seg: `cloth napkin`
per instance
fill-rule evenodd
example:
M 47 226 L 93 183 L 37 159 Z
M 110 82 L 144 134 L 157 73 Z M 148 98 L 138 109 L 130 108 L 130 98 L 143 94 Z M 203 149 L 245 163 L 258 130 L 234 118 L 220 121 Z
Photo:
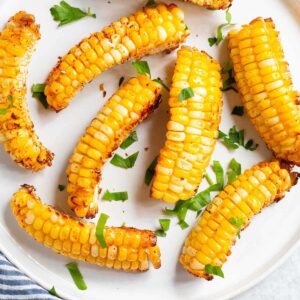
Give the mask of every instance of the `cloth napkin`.
M 28 277 L 20 271 L 11 263 L 7 259 L 0 251 L 0 299 L 3 300 L 58 300 L 59 298 L 50 295 L 48 291 L 42 288 L 34 282 Z

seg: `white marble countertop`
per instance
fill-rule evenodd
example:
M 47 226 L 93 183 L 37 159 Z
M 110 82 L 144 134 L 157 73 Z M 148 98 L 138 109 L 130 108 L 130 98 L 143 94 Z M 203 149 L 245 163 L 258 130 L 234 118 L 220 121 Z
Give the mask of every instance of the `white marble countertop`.
M 282 265 L 260 283 L 254 287 L 240 295 L 232 299 L 233 300 L 287 300 L 299 300 L 300 298 L 300 247 L 294 251 L 294 252 Z

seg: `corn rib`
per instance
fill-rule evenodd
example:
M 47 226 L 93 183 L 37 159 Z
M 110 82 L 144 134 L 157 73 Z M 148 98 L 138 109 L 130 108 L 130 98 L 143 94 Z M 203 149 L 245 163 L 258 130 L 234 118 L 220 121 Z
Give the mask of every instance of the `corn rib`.
M 80 43 L 71 49 L 68 54 L 62 57 L 55 68 L 51 72 L 47 80 L 45 91 L 49 105 L 58 111 L 66 107 L 76 93 L 84 87 L 89 82 L 106 70 L 117 64 L 121 64 L 133 58 L 139 59 L 144 56 L 160 52 L 166 50 L 171 51 L 184 41 L 189 34 L 187 27 L 184 22 L 184 12 L 174 4 L 160 4 L 155 7 L 145 7 L 129 17 L 124 17 L 108 26 L 104 28 L 102 32 L 98 32 L 93 34 L 88 38 L 83 39 Z
M 222 101 L 220 67 L 218 63 L 204 52 L 201 52 L 195 48 L 183 47 L 178 52 L 178 56 L 171 86 L 169 103 L 170 111 L 170 119 L 167 125 L 166 141 L 164 146 L 160 151 L 157 165 L 155 169 L 155 174 L 151 191 L 151 196 L 157 199 L 161 199 L 168 202 L 175 202 L 179 200 L 186 200 L 193 196 L 197 190 L 201 182 L 204 172 L 210 161 L 216 142 L 218 135 L 218 127 L 221 119 Z M 194 97 L 181 101 L 179 99 L 179 95 L 183 88 L 191 88 L 194 94 Z
M 233 62 L 234 72 L 235 79 L 246 110 L 252 122 L 262 138 L 276 157 L 300 165 L 300 117 L 297 99 L 297 93 L 293 90 L 292 81 L 288 68 L 288 64 L 284 59 L 284 53 L 278 37 L 279 33 L 275 29 L 275 25 L 271 19 L 267 19 L 257 18 L 248 25 L 244 25 L 241 30 L 234 30 L 229 33 L 229 45 L 230 55 Z
M 155 268 L 160 268 L 160 252 L 159 248 L 156 244 L 156 236 L 152 231 L 123 227 L 105 227 L 103 234 L 108 248 L 102 248 L 95 235 L 96 227 L 95 223 L 81 222 L 65 214 L 59 212 L 50 206 L 43 203 L 35 193 L 34 187 L 27 185 L 23 185 L 14 195 L 11 201 L 11 208 L 16 219 L 20 226 L 31 236 L 40 243 L 54 251 L 65 256 L 99 265 L 104 267 L 127 271 L 147 271 L 149 268 L 149 259 Z
M 33 124 L 29 116 L 25 101 L 26 93 L 26 79 L 29 61 L 38 39 L 40 38 L 39 27 L 35 23 L 35 17 L 21 10 L 11 18 L 0 35 L 0 132 L 0 141 L 4 142 L 5 149 L 18 164 L 34 171 L 38 171 L 50 165 L 54 155 L 42 145 L 33 129 Z
M 184 0 L 182 1 L 189 2 L 190 2 L 197 5 L 211 9 L 226 9 L 232 5 L 233 0 Z
M 94 217 L 98 210 L 97 198 L 98 198 L 102 167 L 107 160 L 123 141 L 134 127 L 144 120 L 159 104 L 160 100 L 161 85 L 155 82 L 143 75 L 139 75 L 137 78 L 132 78 L 120 87 L 118 91 L 112 96 L 98 113 L 96 117 L 88 128 L 76 147 L 70 159 L 70 163 L 67 170 L 68 180 L 67 190 L 69 194 L 68 199 L 68 204 L 78 217 L 85 217 L 90 218 Z
M 226 186 L 222 192 L 209 204 L 197 223 L 189 234 L 186 240 L 179 260 L 186 270 L 198 277 L 202 277 L 209 280 L 213 277 L 205 272 L 205 265 L 209 264 L 214 266 L 221 267 L 226 262 L 227 258 L 231 253 L 231 247 L 235 242 L 238 232 L 246 227 L 250 222 L 253 216 L 259 213 L 263 208 L 284 197 L 285 193 L 296 183 L 298 174 L 290 172 L 289 166 L 280 163 L 280 161 L 274 161 L 261 163 L 249 169 L 237 178 L 237 180 Z M 242 220 L 242 226 L 238 227 L 232 223 L 231 218 Z

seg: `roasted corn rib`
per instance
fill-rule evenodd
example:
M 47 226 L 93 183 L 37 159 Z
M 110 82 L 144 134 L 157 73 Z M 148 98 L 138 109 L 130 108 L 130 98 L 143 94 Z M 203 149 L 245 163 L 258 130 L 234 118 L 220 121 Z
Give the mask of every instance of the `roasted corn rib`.
M 196 276 L 205 278 L 209 280 L 213 277 L 205 272 L 205 265 L 210 265 L 220 267 L 226 262 L 227 258 L 231 253 L 231 247 L 235 242 L 238 232 L 246 227 L 250 222 L 253 216 L 258 213 L 265 207 L 283 198 L 285 194 L 297 181 L 297 174 L 290 172 L 289 167 L 277 161 L 261 163 L 248 170 L 238 177 L 237 180 L 226 186 L 222 192 L 212 200 L 200 218 L 198 222 L 189 234 L 185 242 L 182 253 L 180 257 L 180 261 L 184 268 Z M 232 220 L 241 220 L 241 227 L 236 226 Z
M 229 43 L 230 55 L 233 62 L 234 71 L 236 82 L 246 110 L 252 122 L 259 133 L 268 146 L 278 158 L 300 165 L 300 117 L 297 99 L 297 93 L 293 90 L 292 81 L 288 68 L 288 64 L 284 59 L 284 53 L 278 37 L 278 33 L 272 20 L 268 19 L 257 18 L 248 25 L 244 25 L 241 30 L 234 30 L 229 33 Z
M 102 248 L 96 237 L 96 226 L 94 223 L 82 222 L 57 211 L 52 207 L 43 203 L 35 193 L 34 187 L 27 185 L 23 185 L 14 195 L 11 201 L 11 206 L 13 213 L 19 224 L 26 232 L 40 243 L 54 251 L 65 256 L 110 268 L 119 269 L 126 271 L 146 271 L 149 267 L 149 259 L 155 268 L 160 268 L 160 252 L 159 248 L 156 244 L 156 236 L 152 231 L 123 227 L 105 227 L 103 234 L 106 242 L 107 248 Z
M 175 202 L 179 200 L 186 200 L 193 196 L 197 190 L 202 179 L 205 169 L 208 165 L 218 137 L 218 128 L 221 117 L 222 104 L 220 67 L 218 63 L 204 52 L 201 52 L 195 48 L 186 47 L 182 47 L 179 51 L 172 82 L 169 101 L 170 111 L 170 119 L 167 125 L 166 141 L 164 146 L 160 151 L 157 165 L 155 169 L 155 174 L 151 191 L 152 198 L 161 199 L 168 202 Z M 191 88 L 194 94 L 194 97 L 181 101 L 179 99 L 179 95 L 183 88 Z
M 194 4 L 208 8 L 213 9 L 225 9 L 229 7 L 232 4 L 233 0 L 184 0 L 182 1 L 189 2 L 194 3 Z
M 184 12 L 174 4 L 160 4 L 155 7 L 145 7 L 131 16 L 122 18 L 114 23 L 110 26 L 104 28 L 102 32 L 98 32 L 93 34 L 88 38 L 83 39 L 80 43 L 71 49 L 68 54 L 62 57 L 55 68 L 51 72 L 47 80 L 45 91 L 49 105 L 58 111 L 66 107 L 69 103 L 74 95 L 89 82 L 104 71 L 117 64 L 121 64 L 133 58 L 139 59 L 146 55 L 157 53 L 166 50 L 172 50 L 182 43 L 189 34 L 187 27 L 184 22 Z
M 113 152 L 123 141 L 132 129 L 145 119 L 158 105 L 160 100 L 161 85 L 153 81 L 145 75 L 139 75 L 135 78 L 131 78 L 128 82 L 121 86 L 117 92 L 112 96 L 98 113 L 96 117 L 88 128 L 76 147 L 73 154 L 70 159 L 70 163 L 67 170 L 68 180 L 67 190 L 69 194 L 68 203 L 71 209 L 75 212 L 77 216 L 90 218 L 95 216 L 98 210 L 97 200 L 99 192 L 99 186 L 101 175 L 101 170 L 107 159 L 111 156 Z
M 33 124 L 28 114 L 25 101 L 26 93 L 26 78 L 29 61 L 38 39 L 40 38 L 39 27 L 35 24 L 35 20 L 34 16 L 25 12 L 21 11 L 11 18 L 0 35 L 0 140 L 4 142 L 5 149 L 17 163 L 24 167 L 34 171 L 38 171 L 51 164 L 54 155 L 42 145 L 33 129 Z

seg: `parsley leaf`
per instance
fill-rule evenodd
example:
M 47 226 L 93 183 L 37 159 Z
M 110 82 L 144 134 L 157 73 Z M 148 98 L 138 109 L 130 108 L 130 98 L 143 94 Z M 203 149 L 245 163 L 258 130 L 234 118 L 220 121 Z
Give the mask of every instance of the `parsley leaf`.
M 153 0 L 148 0 L 145 6 L 148 7 L 156 7 L 157 5 L 157 3 Z
M 219 161 L 213 161 L 213 170 L 215 174 L 216 178 L 216 181 L 219 186 L 219 190 L 222 190 L 224 186 L 224 171 Z
M 153 81 L 158 83 L 162 85 L 168 92 L 170 92 L 170 88 L 159 78 L 155 79 Z
M 138 74 L 146 75 L 150 77 L 151 79 L 151 74 L 149 66 L 147 61 L 134 61 L 136 62 L 132 62 L 132 66 L 137 70 Z
M 137 141 L 138 141 L 138 137 L 136 131 L 132 131 L 134 132 L 131 132 L 129 136 L 126 139 L 120 146 L 121 149 L 126 149 L 131 145 Z
M 229 165 L 229 170 L 227 172 L 227 183 L 230 183 L 236 180 L 237 176 L 241 174 L 241 164 L 239 163 L 233 158 L 230 162 Z
M 159 219 L 159 222 L 161 226 L 161 229 L 155 231 L 156 235 L 160 236 L 161 237 L 165 237 L 166 235 L 166 231 L 168 231 L 170 226 L 170 219 Z
M 72 262 L 67 264 L 66 265 L 66 266 L 70 273 L 74 282 L 78 288 L 78 289 L 82 290 L 86 290 L 87 288 L 86 284 L 80 271 L 76 262 Z
M 32 93 L 32 97 L 37 98 L 46 110 L 48 107 L 48 105 L 45 94 L 44 95 L 45 84 L 33 84 L 31 88 Z
M 96 18 L 96 14 L 92 13 L 91 14 L 90 8 L 85 12 L 79 8 L 71 6 L 67 2 L 63 1 L 61 1 L 59 5 L 55 5 L 49 9 L 54 20 L 59 22 L 59 26 L 61 26 L 78 20 L 88 16 L 89 17 Z
M 239 218 L 231 217 L 230 219 L 229 217 L 229 222 L 235 226 L 235 227 L 239 229 L 244 223 L 244 222 L 243 218 Z M 237 234 L 237 235 L 240 240 L 240 230 Z
M 231 127 L 228 134 L 225 133 L 219 130 L 219 137 L 217 138 L 221 139 L 228 149 L 236 149 L 240 147 L 241 146 L 248 150 L 253 151 L 257 149 L 258 145 L 259 144 L 255 144 L 253 140 L 251 139 L 245 143 L 244 138 L 244 131 L 243 129 L 238 131 L 236 127 L 234 126 L 232 127 Z
M 224 23 L 220 25 L 217 27 L 217 31 L 216 36 L 208 38 L 208 42 L 211 47 L 214 45 L 218 46 L 224 39 L 223 30 L 226 27 L 234 25 L 235 24 L 231 23 L 232 19 L 231 12 L 230 14 L 229 7 L 226 11 L 225 16 L 226 23 Z
M 144 183 L 149 186 L 149 185 L 151 182 L 155 173 L 155 168 L 157 164 L 157 162 L 158 156 L 156 156 L 147 169 L 145 175 L 144 179 Z
M 210 264 L 206 264 L 208 265 L 205 265 L 205 271 L 207 274 L 211 274 L 224 278 L 224 274 L 221 268 L 217 266 L 214 266 Z
M 193 90 L 189 87 L 187 88 L 185 88 L 181 90 L 179 94 L 178 99 L 180 101 L 186 100 L 193 97 L 194 95 L 194 94 Z
M 128 200 L 128 193 L 126 191 L 122 192 L 111 192 L 108 190 L 106 190 L 102 198 L 103 200 L 112 201 L 124 201 Z
M 222 69 L 221 72 L 226 79 L 223 80 L 223 84 L 222 91 L 234 90 L 237 94 L 238 92 L 238 91 L 234 85 L 236 84 L 233 73 L 233 64 L 231 60 L 228 60 Z
M 96 228 L 96 237 L 100 244 L 102 248 L 107 248 L 107 247 L 104 235 L 104 230 L 106 222 L 109 217 L 109 216 L 103 213 L 102 212 L 98 220 Z
M 60 191 L 64 191 L 66 187 L 67 186 L 59 184 L 58 187 L 59 192 Z
M 118 167 L 126 169 L 131 168 L 134 166 L 139 153 L 139 151 L 136 152 L 130 156 L 126 158 L 124 158 L 117 154 L 114 155 L 110 162 L 112 164 Z
M 54 296 L 57 296 L 58 298 L 58 295 L 54 286 L 49 290 L 49 293 Z
M 235 106 L 232 111 L 231 113 L 232 115 L 243 116 L 244 114 L 244 107 L 242 106 Z

